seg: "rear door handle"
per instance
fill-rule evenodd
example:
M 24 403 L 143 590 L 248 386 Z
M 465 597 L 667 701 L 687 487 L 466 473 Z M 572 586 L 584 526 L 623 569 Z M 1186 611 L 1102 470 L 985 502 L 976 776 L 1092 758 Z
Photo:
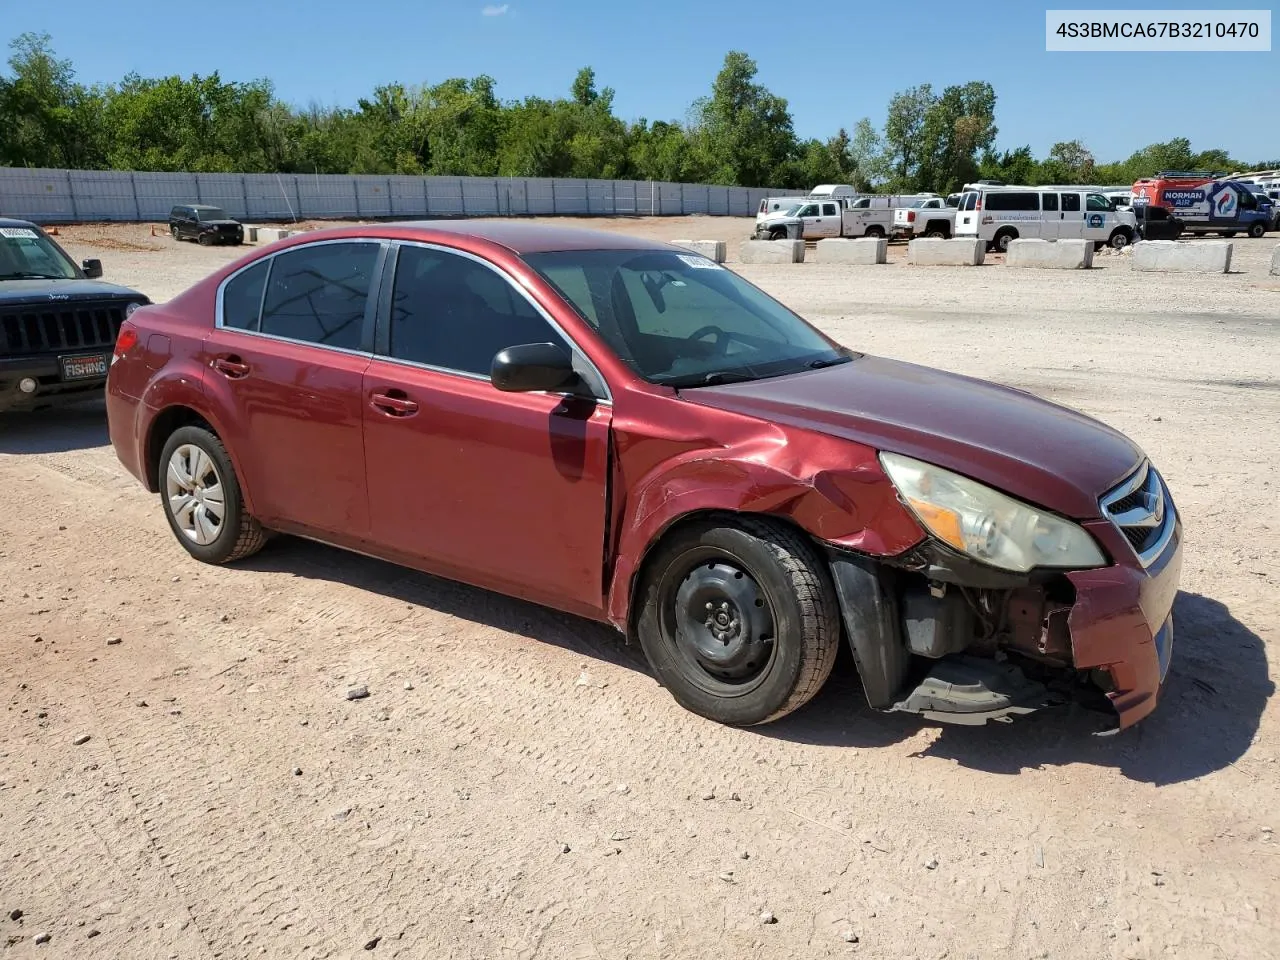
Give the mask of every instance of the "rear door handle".
M 246 377 L 250 371 L 249 365 L 234 357 L 218 357 L 213 360 L 212 365 L 215 369 L 232 379 Z
M 373 393 L 370 399 L 370 406 L 379 412 L 392 416 L 401 417 L 410 416 L 418 412 L 418 404 L 403 395 L 395 395 L 388 393 Z M 394 391 L 399 394 L 401 391 Z

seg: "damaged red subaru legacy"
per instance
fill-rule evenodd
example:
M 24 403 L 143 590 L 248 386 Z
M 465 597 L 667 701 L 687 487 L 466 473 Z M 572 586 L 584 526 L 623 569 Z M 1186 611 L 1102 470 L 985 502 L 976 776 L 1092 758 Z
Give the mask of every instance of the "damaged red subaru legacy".
M 177 541 L 197 560 L 222 564 L 254 554 L 272 532 L 300 535 L 612 624 L 641 644 L 656 676 L 682 706 L 716 721 L 744 726 L 778 719 L 813 698 L 828 677 L 841 642 L 849 643 L 871 707 L 977 724 L 1076 699 L 1114 708 L 1115 729 L 1130 726 L 1154 710 L 1169 664 L 1181 555 L 1181 522 L 1162 477 L 1134 442 L 1096 420 L 1014 389 L 853 351 L 712 260 L 670 245 L 607 233 L 513 222 L 420 222 L 331 229 L 284 239 L 232 263 L 165 303 L 141 307 L 121 327 L 107 382 L 110 438 L 123 465 L 159 500 Z

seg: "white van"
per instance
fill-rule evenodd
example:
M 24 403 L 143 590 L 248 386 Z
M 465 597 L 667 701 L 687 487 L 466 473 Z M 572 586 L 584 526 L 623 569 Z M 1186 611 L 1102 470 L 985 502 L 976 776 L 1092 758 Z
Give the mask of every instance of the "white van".
M 986 241 L 989 248 L 1004 252 L 1012 239 L 1090 239 L 1100 246 L 1106 244 L 1118 249 L 1132 242 L 1136 235 L 1136 219 L 1131 209 L 1114 209 L 1108 199 L 1100 193 L 1086 188 L 1060 188 L 1003 186 L 983 188 L 966 192 L 960 201 L 955 218 L 955 236 L 959 238 L 976 236 Z
M 806 199 L 802 196 L 767 197 L 761 200 L 756 215 L 757 223 L 769 216 L 783 213 L 791 208 L 799 205 Z

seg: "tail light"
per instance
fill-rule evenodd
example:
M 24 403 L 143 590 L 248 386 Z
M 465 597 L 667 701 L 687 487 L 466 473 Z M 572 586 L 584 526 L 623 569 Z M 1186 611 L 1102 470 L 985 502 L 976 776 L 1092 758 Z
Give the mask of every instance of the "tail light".
M 913 223 L 916 218 L 916 212 L 913 210 L 909 210 L 907 213 L 907 223 Z
M 137 328 L 126 320 L 121 326 L 115 344 L 111 361 L 112 365 L 138 344 L 139 338 Z

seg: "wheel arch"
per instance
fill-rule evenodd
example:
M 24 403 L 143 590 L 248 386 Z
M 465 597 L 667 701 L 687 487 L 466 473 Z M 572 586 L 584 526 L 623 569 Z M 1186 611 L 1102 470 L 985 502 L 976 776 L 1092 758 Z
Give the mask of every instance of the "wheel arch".
M 225 431 L 214 417 L 187 402 L 174 402 L 160 410 L 149 423 L 144 436 L 143 449 L 143 467 L 146 486 L 149 492 L 156 493 L 160 490 L 159 480 L 160 456 L 166 441 L 179 428 L 190 425 L 203 427 L 211 432 L 222 444 L 231 460 L 246 509 L 253 513 L 252 493 L 246 481 L 244 472 Z

